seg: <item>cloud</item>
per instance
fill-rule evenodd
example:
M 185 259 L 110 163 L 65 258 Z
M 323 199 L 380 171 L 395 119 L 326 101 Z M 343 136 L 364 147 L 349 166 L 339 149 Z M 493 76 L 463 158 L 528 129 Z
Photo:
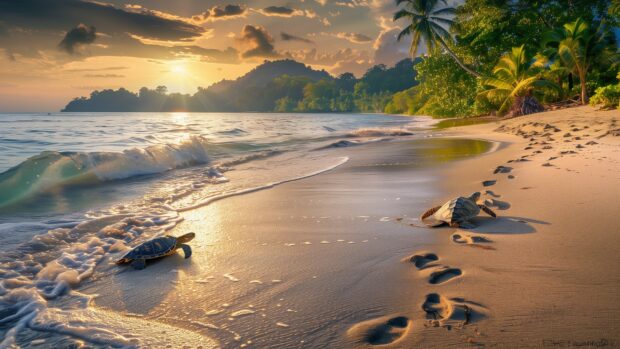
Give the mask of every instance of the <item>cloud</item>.
M 123 8 L 116 7 L 105 3 L 75 0 L 50 1 L 46 0 L 30 0 L 8 1 L 0 0 L 0 26 L 5 29 L 0 37 L 0 47 L 4 48 L 5 52 L 19 58 L 36 58 L 49 62 L 82 59 L 88 56 L 123 56 L 153 59 L 173 59 L 189 55 L 200 56 L 201 60 L 210 62 L 235 63 L 239 62 L 239 52 L 232 48 L 221 50 L 197 46 L 194 42 L 203 38 L 211 32 L 190 19 L 159 11 L 150 10 L 138 5 L 128 5 Z M 209 16 L 216 17 L 238 13 L 240 6 L 233 5 L 215 9 L 210 9 Z M 80 45 L 90 44 L 88 54 L 76 55 L 60 54 L 57 49 L 60 45 L 62 51 L 70 53 L 76 52 Z M 76 23 L 87 23 L 97 30 L 82 25 L 75 28 Z M 70 32 L 65 31 L 70 27 L 74 27 Z
M 283 6 L 270 6 L 262 9 L 256 10 L 256 12 L 260 13 L 266 16 L 271 16 L 286 17 L 288 18 L 296 16 L 304 16 L 310 18 L 316 18 L 316 13 L 311 10 L 304 10 L 294 9 L 289 7 Z
M 3 21 L 13 27 L 23 27 L 49 31 L 62 31 L 68 26 L 78 23 L 89 23 L 107 34 L 122 33 L 128 32 L 144 37 L 162 40 L 187 40 L 198 37 L 204 32 L 204 28 L 183 20 L 175 16 L 148 10 L 141 7 L 133 7 L 122 9 L 103 3 L 74 0 L 53 1 L 43 0 L 22 0 L 18 1 L 0 1 L 0 21 Z
M 230 4 L 223 7 L 215 6 L 203 13 L 198 15 L 193 16 L 192 19 L 196 21 L 205 21 L 210 20 L 210 21 L 230 19 L 235 18 L 242 17 L 247 13 L 247 8 L 240 5 L 232 5 Z
M 380 33 L 373 43 L 373 47 L 375 51 L 374 56 L 374 60 L 376 64 L 382 63 L 390 66 L 403 59 L 409 57 L 409 49 L 410 41 L 408 40 L 397 41 L 397 36 L 401 29 L 397 27 L 395 27 L 387 17 L 381 16 L 380 18 L 379 25 L 381 29 Z
M 85 74 L 84 77 L 91 78 L 121 78 L 125 77 L 124 75 L 116 74 Z
M 306 38 L 301 37 L 290 34 L 283 32 L 281 32 L 281 39 L 284 41 L 297 41 L 306 43 L 310 44 L 314 44 L 315 42 Z
M 364 44 L 362 43 L 367 43 L 372 41 L 372 38 L 369 37 L 363 34 L 357 33 L 352 33 L 340 32 L 335 35 L 336 37 L 347 40 L 353 43 Z
M 281 6 L 270 6 L 263 9 L 262 10 L 263 13 L 267 15 L 272 15 L 289 17 L 293 15 L 295 11 L 295 10 L 292 9 L 287 7 Z
M 238 40 L 245 46 L 250 47 L 242 53 L 242 58 L 262 57 L 269 58 L 273 58 L 281 56 L 274 50 L 273 42 L 274 42 L 273 37 L 261 26 L 245 25 L 242 30 L 241 36 Z
M 83 45 L 89 44 L 94 42 L 97 36 L 95 27 L 91 26 L 90 27 L 83 24 L 79 24 L 78 26 L 68 31 L 63 39 L 59 44 L 59 48 L 65 51 L 70 54 L 74 54 L 75 50 L 78 46 Z

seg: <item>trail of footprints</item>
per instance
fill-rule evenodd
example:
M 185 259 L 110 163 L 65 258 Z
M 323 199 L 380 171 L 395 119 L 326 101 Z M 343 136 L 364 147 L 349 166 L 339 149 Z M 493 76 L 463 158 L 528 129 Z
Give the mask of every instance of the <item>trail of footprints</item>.
M 421 306 L 428 321 L 424 326 L 443 327 L 449 330 L 453 328 L 461 328 L 471 322 L 477 316 L 482 313 L 475 308 L 485 308 L 480 304 L 469 301 L 462 298 L 448 298 L 438 293 L 431 293 L 426 295 Z M 439 256 L 431 252 L 422 252 L 409 257 L 408 261 L 414 265 L 421 272 L 430 271 L 428 278 L 428 283 L 434 285 L 438 285 L 449 282 L 459 277 L 463 274 L 461 269 L 447 266 L 441 264 Z
M 557 151 L 556 156 L 549 157 L 541 166 L 554 167 L 552 161 L 566 155 L 576 154 L 585 147 L 599 144 L 591 138 L 598 139 L 609 136 L 620 136 L 615 117 L 610 123 L 594 122 L 593 126 L 572 124 L 570 132 L 562 133 L 561 129 L 553 125 L 536 122 L 528 122 L 514 126 L 502 125 L 496 131 L 512 133 L 530 140 L 525 150 L 533 150 L 533 152 L 507 162 L 514 163 L 531 161 L 531 157 L 542 154 L 546 151 Z M 483 316 L 485 307 L 481 304 L 458 297 L 449 298 L 437 293 L 430 293 L 425 296 L 421 307 L 427 320 L 425 326 L 440 327 L 448 329 L 461 328 Z M 393 344 L 404 338 L 411 328 L 412 321 L 405 316 L 397 315 L 372 319 L 353 326 L 348 332 L 351 336 L 371 345 L 382 345 Z M 432 285 L 441 285 L 460 278 L 463 274 L 461 269 L 441 264 L 439 256 L 431 252 L 419 252 L 406 259 L 421 273 L 428 274 L 427 282 Z M 450 236 L 454 243 L 491 250 L 496 249 L 488 244 L 493 241 L 483 236 L 468 234 L 458 231 Z M 498 199 L 500 195 L 491 190 L 484 190 L 484 205 L 500 210 L 510 209 L 510 203 Z M 555 150 L 551 143 L 559 134 L 568 147 L 572 142 L 589 140 L 583 144 L 575 144 L 574 149 L 565 149 Z M 493 175 L 505 174 L 508 180 L 516 178 L 512 173 L 513 167 L 500 165 L 493 171 Z M 493 186 L 497 183 L 497 179 L 487 179 L 480 183 L 485 188 Z M 531 189 L 529 186 L 520 189 Z M 600 160 L 609 160 L 602 157 Z

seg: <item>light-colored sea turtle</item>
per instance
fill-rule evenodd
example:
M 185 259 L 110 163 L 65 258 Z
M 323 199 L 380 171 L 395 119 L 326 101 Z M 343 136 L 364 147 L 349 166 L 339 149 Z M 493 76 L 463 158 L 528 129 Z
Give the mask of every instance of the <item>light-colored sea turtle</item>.
M 192 232 L 191 232 L 178 237 L 168 236 L 159 237 L 145 242 L 134 248 L 117 261 L 116 264 L 130 263 L 136 269 L 142 269 L 146 267 L 146 260 L 158 258 L 174 254 L 180 247 L 184 252 L 185 258 L 189 258 L 192 253 L 191 247 L 185 243 L 191 241 L 196 235 Z
M 477 204 L 477 202 L 480 197 L 480 192 L 476 192 L 468 197 L 459 197 L 451 200 L 442 205 L 430 209 L 421 215 L 421 219 L 427 226 L 435 227 L 447 224 L 453 227 L 458 227 L 466 229 L 474 228 L 476 226 L 469 221 L 478 215 L 481 210 L 493 217 L 497 215 L 490 209 L 484 205 Z

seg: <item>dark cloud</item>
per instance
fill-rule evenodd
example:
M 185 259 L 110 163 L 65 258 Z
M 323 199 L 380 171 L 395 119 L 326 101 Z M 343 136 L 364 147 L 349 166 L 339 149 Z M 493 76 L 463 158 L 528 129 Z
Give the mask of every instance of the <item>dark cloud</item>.
M 62 41 L 58 45 L 61 50 L 65 51 L 70 54 L 74 54 L 77 46 L 89 44 L 94 42 L 97 36 L 95 27 L 91 26 L 90 27 L 83 24 L 79 24 L 78 26 L 68 31 Z
M 287 7 L 281 6 L 270 6 L 263 9 L 262 12 L 266 14 L 278 15 L 287 16 L 291 16 L 296 11 L 292 9 Z
M 97 45 L 89 45 L 88 56 L 123 56 L 153 59 L 174 59 L 180 56 L 199 55 L 203 61 L 227 63 L 235 63 L 239 61 L 239 53 L 231 48 L 223 50 L 204 48 L 189 43 L 206 33 L 206 29 L 186 19 L 167 13 L 149 10 L 138 5 L 129 5 L 123 9 L 103 3 L 74 0 L 49 1 L 45 0 L 0 0 L 0 27 L 4 28 L 0 37 L 0 46 L 7 52 L 16 56 L 35 57 L 43 57 L 43 52 L 56 49 L 60 40 L 60 47 L 65 51 L 71 53 L 80 45 L 91 43 L 95 36 Z M 236 5 L 229 5 L 214 11 L 208 15 L 218 16 L 231 15 L 246 9 Z M 59 55 L 54 57 L 59 60 L 83 59 L 87 55 Z M 78 23 L 86 23 L 96 28 L 96 33 L 88 27 L 80 26 L 66 33 L 67 28 L 75 27 Z M 172 44 L 158 44 L 157 41 L 166 41 Z
M 247 9 L 240 5 L 230 5 L 230 4 L 223 7 L 215 6 L 202 14 L 193 16 L 192 19 L 199 21 L 214 20 L 221 19 L 225 19 L 242 16 L 246 13 Z
M 239 41 L 241 41 L 243 45 L 250 48 L 242 53 L 242 57 L 245 58 L 260 57 L 271 58 L 280 56 L 274 49 L 273 43 L 274 39 L 263 27 L 259 26 L 245 25 L 242 31 Z
M 211 12 L 211 16 L 215 17 L 219 17 L 234 16 L 243 14 L 245 12 L 245 8 L 239 5 L 227 5 L 222 9 L 218 7 L 214 7 Z
M 204 33 L 205 29 L 196 25 L 171 16 L 165 16 L 161 13 L 154 12 L 140 7 L 125 9 L 118 8 L 104 3 L 75 0 L 50 1 L 46 0 L 21 0 L 17 1 L 3 0 L 0 3 L 0 20 L 12 27 L 21 27 L 44 31 L 62 31 L 79 23 L 88 23 L 96 27 L 99 31 L 107 34 L 124 33 L 128 32 L 143 37 L 152 39 L 177 41 L 194 39 Z
M 297 41 L 312 44 L 314 44 L 314 41 L 308 39 L 283 32 L 281 32 L 281 39 L 284 41 Z

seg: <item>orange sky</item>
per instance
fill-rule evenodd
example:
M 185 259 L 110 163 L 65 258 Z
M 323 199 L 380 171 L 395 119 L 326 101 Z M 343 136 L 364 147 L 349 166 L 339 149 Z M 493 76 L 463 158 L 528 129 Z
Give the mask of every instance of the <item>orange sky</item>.
M 311 0 L 282 2 L 258 0 L 228 3 L 205 0 L 159 0 L 92 2 L 81 0 L 68 0 L 61 2 L 42 0 L 21 0 L 14 2 L 0 2 L 0 112 L 23 111 L 57 111 L 74 97 L 88 95 L 92 90 L 123 87 L 135 91 L 144 86 L 151 88 L 164 84 L 172 92 L 192 93 L 222 79 L 233 79 L 245 73 L 266 59 L 292 58 L 334 74 L 350 71 L 358 75 L 374 64 L 381 63 L 390 65 L 407 56 L 407 42 L 397 43 L 394 37 L 399 28 L 390 19 L 396 8 L 392 0 L 345 0 L 341 1 Z

